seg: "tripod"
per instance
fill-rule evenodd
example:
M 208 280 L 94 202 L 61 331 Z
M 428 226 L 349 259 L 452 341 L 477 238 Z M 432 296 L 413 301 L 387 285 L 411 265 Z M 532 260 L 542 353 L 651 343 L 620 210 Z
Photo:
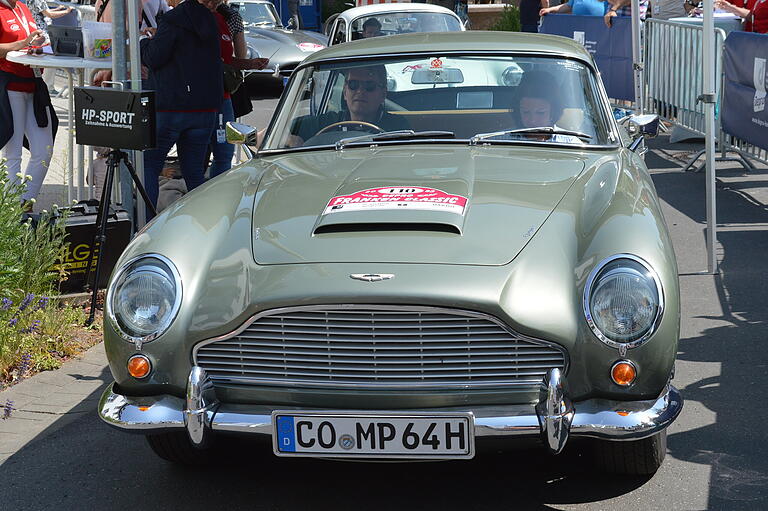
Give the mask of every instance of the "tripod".
M 95 258 L 96 263 L 95 267 L 92 292 L 90 313 L 85 325 L 89 327 L 94 321 L 100 273 L 101 269 L 102 249 L 106 240 L 106 235 L 114 173 L 119 167 L 120 161 L 124 162 L 138 191 L 149 209 L 156 215 L 156 210 L 137 175 L 132 163 L 124 151 L 117 149 L 112 149 L 108 154 L 105 179 L 96 220 L 96 231 L 93 242 L 88 266 L 87 283 Z M 97 243 L 99 248 L 97 253 Z

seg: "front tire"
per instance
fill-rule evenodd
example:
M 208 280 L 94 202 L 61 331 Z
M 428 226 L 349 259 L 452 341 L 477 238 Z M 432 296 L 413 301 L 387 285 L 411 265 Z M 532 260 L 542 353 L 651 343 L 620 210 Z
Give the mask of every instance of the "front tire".
M 211 456 L 211 448 L 201 449 L 194 447 L 185 431 L 181 432 L 172 432 L 146 435 L 146 439 L 149 445 L 156 455 L 163 459 L 176 464 L 191 466 L 199 466 L 207 464 L 210 460 Z
M 639 440 L 629 441 L 611 441 L 601 440 L 595 441 L 594 451 L 596 465 L 603 471 L 614 474 L 629 475 L 653 475 L 660 467 L 666 455 L 667 445 L 667 430 L 662 431 L 650 437 Z

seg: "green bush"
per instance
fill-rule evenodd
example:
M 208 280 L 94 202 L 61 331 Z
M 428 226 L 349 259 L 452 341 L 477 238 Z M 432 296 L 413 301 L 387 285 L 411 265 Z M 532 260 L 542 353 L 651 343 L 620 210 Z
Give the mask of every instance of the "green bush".
M 37 224 L 33 225 L 31 219 L 23 220 L 24 214 L 21 198 L 26 186 L 26 181 L 20 183 L 10 180 L 4 162 L 0 160 L 0 381 L 7 379 L 10 368 L 16 367 L 16 372 L 22 374 L 28 369 L 41 368 L 51 365 L 43 361 L 50 357 L 51 345 L 61 342 L 63 338 L 61 334 L 71 322 L 72 311 L 53 306 L 49 301 L 61 276 L 48 270 L 66 255 L 65 228 L 65 215 L 54 217 L 51 213 L 43 212 Z
M 26 182 L 11 182 L 7 173 L 4 162 L 0 161 L 0 297 L 19 298 L 30 292 L 39 294 L 48 293 L 58 281 L 59 275 L 48 271 L 65 252 L 66 247 L 64 242 L 65 232 L 63 217 L 54 220 L 51 213 L 44 211 L 35 227 L 31 219 L 21 222 L 24 213 L 21 198 L 26 186 Z
M 510 5 L 506 5 L 503 10 L 498 20 L 494 24 L 489 27 L 489 30 L 498 31 L 518 32 L 521 30 L 520 15 L 519 10 L 517 7 Z

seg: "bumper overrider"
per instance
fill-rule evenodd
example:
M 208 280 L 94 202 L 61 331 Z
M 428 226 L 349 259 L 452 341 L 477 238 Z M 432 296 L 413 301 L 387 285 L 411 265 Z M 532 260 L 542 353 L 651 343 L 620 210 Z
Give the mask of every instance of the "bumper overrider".
M 564 391 L 562 372 L 558 369 L 551 369 L 545 377 L 538 402 L 534 405 L 485 406 L 473 407 L 474 437 L 541 437 L 546 447 L 555 455 L 563 449 L 570 435 L 616 440 L 636 440 L 651 436 L 663 430 L 677 418 L 683 407 L 683 400 L 678 390 L 669 383 L 657 399 L 638 401 L 614 401 L 594 398 L 573 404 Z M 99 415 L 108 424 L 119 429 L 143 434 L 157 432 L 186 429 L 193 445 L 203 448 L 213 432 L 272 435 L 274 430 L 272 422 L 272 407 L 219 403 L 212 382 L 201 367 L 194 366 L 189 374 L 185 399 L 167 395 L 143 397 L 124 396 L 115 392 L 114 383 L 108 386 L 99 401 Z M 458 410 L 429 409 L 435 413 Z

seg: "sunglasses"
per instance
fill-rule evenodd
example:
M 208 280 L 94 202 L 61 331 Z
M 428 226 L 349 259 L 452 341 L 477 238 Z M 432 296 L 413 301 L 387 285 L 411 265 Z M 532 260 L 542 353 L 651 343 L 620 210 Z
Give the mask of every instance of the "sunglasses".
M 367 92 L 372 92 L 377 88 L 383 86 L 375 81 L 368 80 L 364 81 L 352 79 L 353 80 L 347 80 L 345 85 L 350 91 L 355 91 L 362 86 L 363 90 Z

